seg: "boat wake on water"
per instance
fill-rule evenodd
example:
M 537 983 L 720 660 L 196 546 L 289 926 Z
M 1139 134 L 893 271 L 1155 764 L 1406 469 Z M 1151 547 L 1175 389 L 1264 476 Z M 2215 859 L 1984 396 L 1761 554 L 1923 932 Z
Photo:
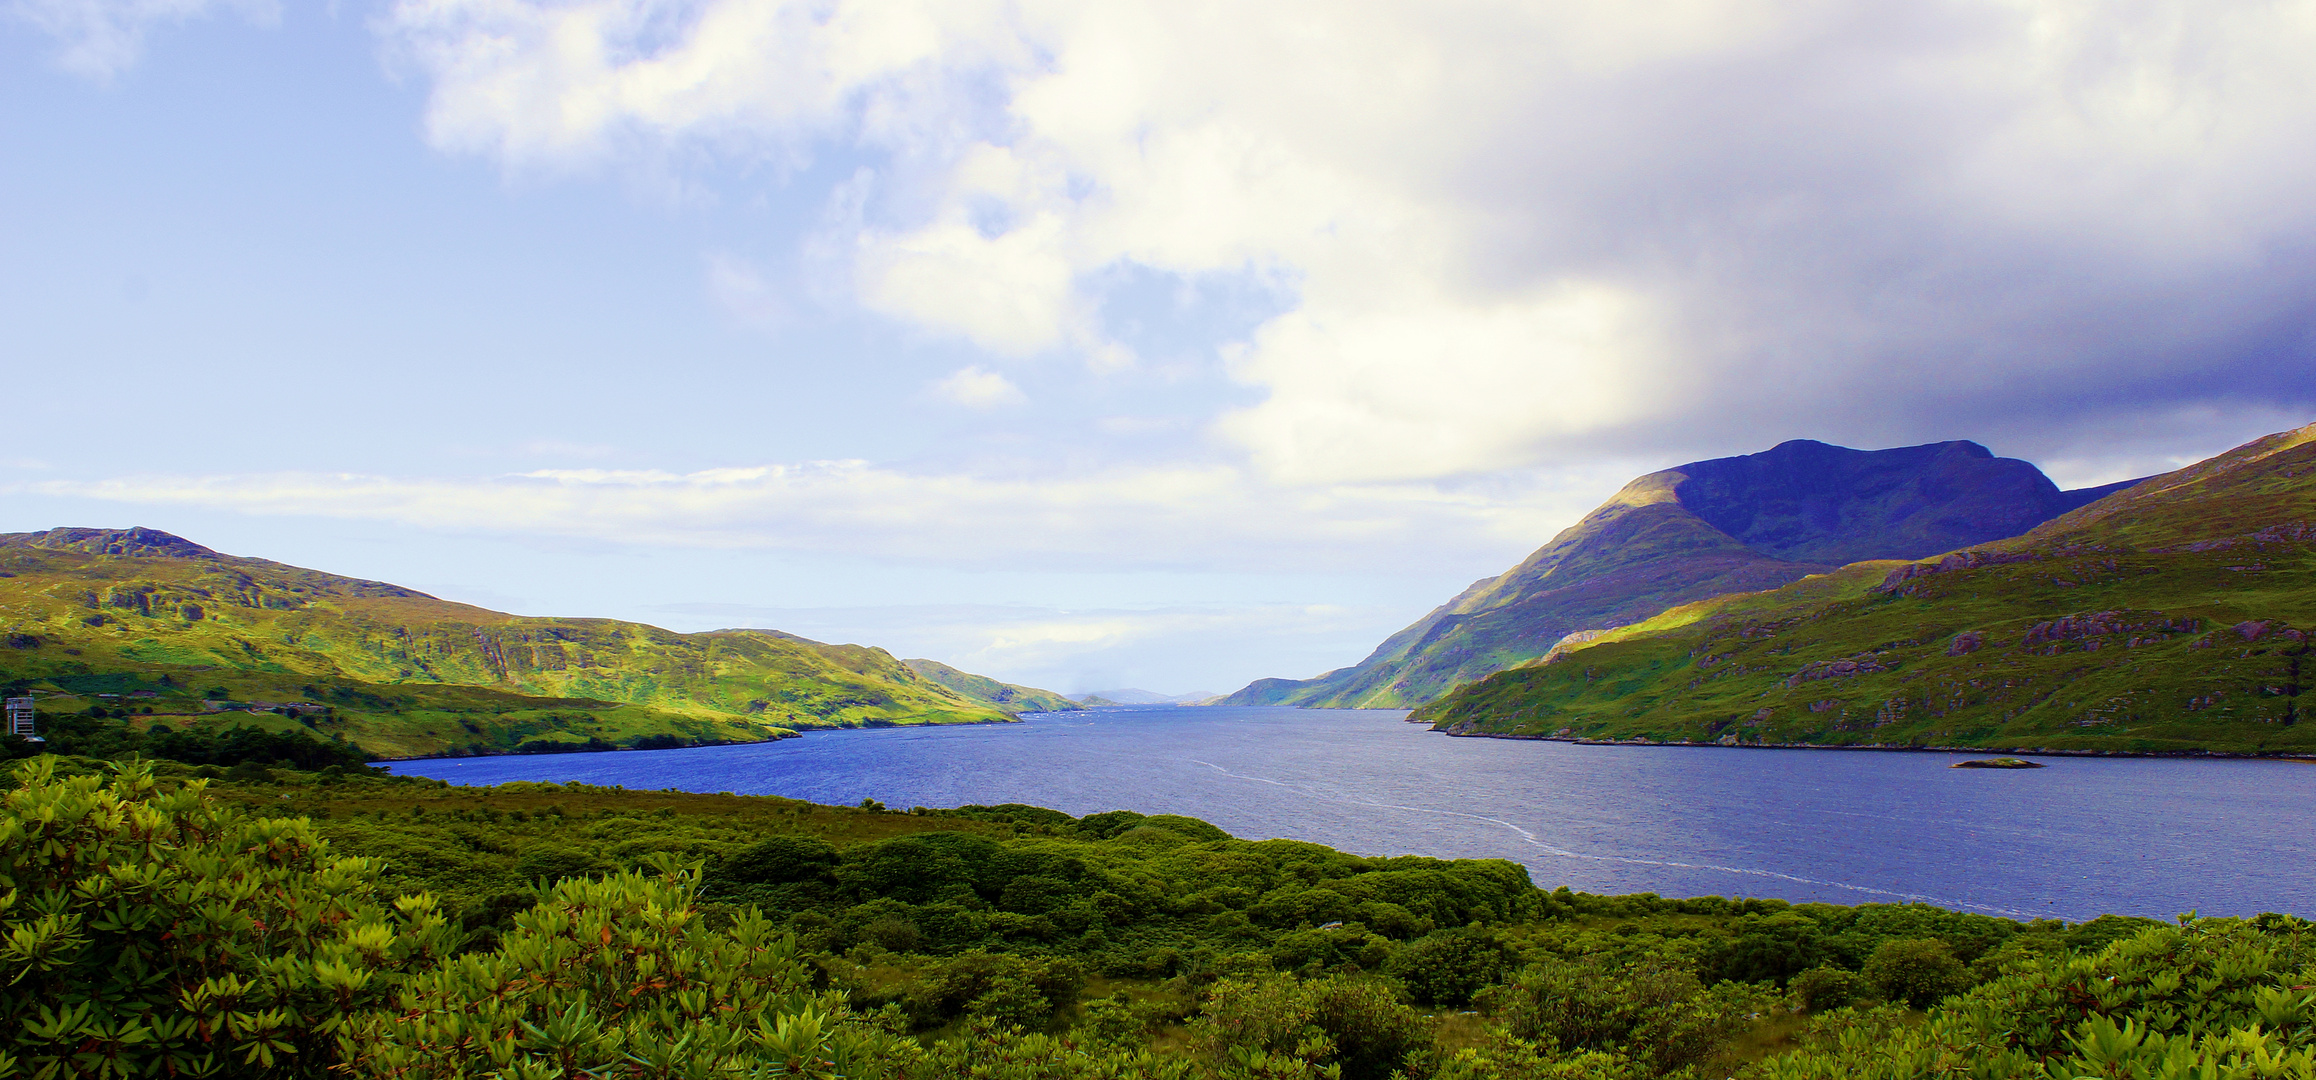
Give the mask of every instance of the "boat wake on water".
M 1213 762 L 1193 758 L 1185 759 L 1234 779 L 1271 785 L 1313 800 L 1465 819 L 1499 826 L 1517 835 L 1522 842 L 1546 854 L 1560 858 L 1598 862 L 1709 871 L 1780 880 L 1871 895 L 1876 897 L 1927 903 L 1946 908 L 1965 908 L 1995 914 L 2029 919 L 2049 917 L 2049 913 L 2035 913 L 1927 895 L 1817 879 L 1770 870 L 1714 864 L 1594 854 L 1574 851 L 1547 843 L 1535 833 L 1512 822 L 1490 816 L 1450 810 L 1361 799 L 1289 781 L 1238 773 Z

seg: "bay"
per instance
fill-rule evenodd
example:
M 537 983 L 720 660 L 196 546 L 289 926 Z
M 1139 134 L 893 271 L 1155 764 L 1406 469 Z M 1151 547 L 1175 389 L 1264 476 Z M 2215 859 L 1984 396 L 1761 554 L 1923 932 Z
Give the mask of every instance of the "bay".
M 2015 917 L 2242 915 L 2273 911 L 2316 916 L 2316 766 L 2284 761 L 2050 757 L 2041 770 L 1950 770 L 1959 756 L 1929 753 L 1612 746 L 1447 737 L 1404 722 L 1404 711 L 1156 706 L 1031 715 L 1014 724 L 817 732 L 773 743 L 678 750 L 420 760 L 396 763 L 393 771 L 473 785 L 529 780 L 792 797 L 847 806 L 872 797 L 895 809 L 1021 802 L 1081 815 L 1115 809 L 1197 816 L 1245 839 L 1299 839 L 1360 854 L 1512 859 L 1527 866 L 1538 885 L 1599 893 L 1755 896 L 1839 903 L 1918 901 Z

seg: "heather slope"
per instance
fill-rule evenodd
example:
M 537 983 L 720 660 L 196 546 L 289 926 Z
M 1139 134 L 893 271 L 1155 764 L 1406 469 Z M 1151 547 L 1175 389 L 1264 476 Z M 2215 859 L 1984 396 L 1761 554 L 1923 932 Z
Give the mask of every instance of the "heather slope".
M 1678 605 L 1732 593 L 1768 590 L 1858 559 L 1917 557 L 2022 533 L 2107 491 L 2063 492 L 2027 462 L 1995 457 L 1978 444 L 1959 441 L 1866 452 L 1798 439 L 1757 454 L 1697 462 L 1635 479 L 1606 503 L 1505 574 L 1481 581 L 1386 641 L 1362 663 L 1308 680 L 1261 680 L 1225 699 L 1226 704 L 1282 704 L 1321 707 L 1412 707 L 1489 674 L 1541 658 L 1566 635 L 1631 625 Z
M 52 692 L 43 709 L 106 708 L 96 693 L 148 693 L 134 705 L 175 724 L 245 720 L 303 724 L 387 756 L 621 744 L 669 745 L 776 738 L 800 728 L 1005 719 L 1005 713 L 927 680 L 882 650 L 748 630 L 687 634 L 616 620 L 521 617 L 442 600 L 401 587 L 219 553 L 157 530 L 64 529 L 0 536 L 0 682 Z
M 1768 592 L 1718 598 L 1676 609 L 1570 650 L 1547 663 L 1502 672 L 1424 706 L 1415 716 L 1453 733 L 1690 741 L 2276 753 L 2316 752 L 2316 736 L 2297 703 L 2316 666 L 2305 663 L 2307 634 L 2316 622 L 2316 425 L 2264 438 L 2189 468 L 2143 481 L 2005 540 L 1966 548 L 1934 561 L 1861 563 Z

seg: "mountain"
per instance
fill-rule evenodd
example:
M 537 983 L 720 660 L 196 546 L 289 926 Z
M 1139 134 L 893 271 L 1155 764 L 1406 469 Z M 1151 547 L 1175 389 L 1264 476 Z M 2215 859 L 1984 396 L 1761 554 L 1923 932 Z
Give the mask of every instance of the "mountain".
M 43 712 L 101 709 L 174 725 L 233 722 L 312 728 L 386 757 L 617 745 L 760 741 L 806 728 L 1006 720 L 1006 712 L 923 677 L 880 648 L 819 643 L 774 631 L 730 630 L 685 634 L 617 620 L 522 617 L 446 601 L 403 587 L 220 553 L 166 532 L 135 527 L 0 534 L 0 684 L 43 693 Z
M 1756 454 L 1701 461 L 1641 477 L 1517 566 L 1496 578 L 1484 579 L 1384 642 L 1361 663 L 1307 680 L 1262 679 L 1223 699 L 1221 704 L 1409 708 L 1494 672 L 1542 657 L 1566 637 L 1637 623 L 1675 605 L 1729 593 L 1770 589 L 1860 559 L 1917 557 L 2020 534 L 2124 485 L 2063 492 L 2029 462 L 1995 457 L 1979 444 L 1963 440 L 1868 452 L 1797 439 Z
M 1081 708 L 1079 704 L 1056 692 L 1004 683 L 990 677 L 972 674 L 929 659 L 909 659 L 902 662 L 921 677 L 936 683 L 982 705 L 1008 713 L 1069 711 Z
M 2141 481 L 2006 540 L 1961 547 L 1934 560 L 1862 562 L 1774 590 L 1689 604 L 1564 651 L 1548 662 L 1500 672 L 1421 707 L 1412 717 L 1451 733 L 1721 743 L 1916 745 L 2148 752 L 2316 752 L 2316 727 L 2297 702 L 2316 672 L 2307 657 L 2316 606 L 2316 425 L 2267 437 L 2186 469 Z
M 1178 695 L 1166 695 L 1136 688 L 1125 688 L 1084 693 L 1077 696 L 1076 700 L 1083 705 L 1143 705 L 1166 704 L 1192 704 L 1204 702 L 1219 696 L 1209 692 L 1196 692 Z

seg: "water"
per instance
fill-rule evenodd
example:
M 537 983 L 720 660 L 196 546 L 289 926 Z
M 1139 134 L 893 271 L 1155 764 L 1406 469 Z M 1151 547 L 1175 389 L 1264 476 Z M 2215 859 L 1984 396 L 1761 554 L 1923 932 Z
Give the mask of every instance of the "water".
M 1917 901 L 2017 917 L 2286 913 L 2316 916 L 2316 766 L 2288 762 L 2048 758 L 2045 770 L 1951 770 L 1955 756 L 1938 754 L 1606 746 L 1446 737 L 1404 722 L 1402 712 L 1159 706 L 1034 715 L 1020 724 L 823 732 L 769 744 L 662 751 L 431 760 L 399 763 L 394 770 L 467 784 L 539 780 L 783 796 L 844 805 L 872 797 L 894 807 L 1026 802 L 1079 815 L 1118 808 L 1202 817 L 1243 838 L 1295 838 L 1362 854 L 1516 859 L 1542 884 L 1600 893 L 1763 896 L 1842 903 Z

